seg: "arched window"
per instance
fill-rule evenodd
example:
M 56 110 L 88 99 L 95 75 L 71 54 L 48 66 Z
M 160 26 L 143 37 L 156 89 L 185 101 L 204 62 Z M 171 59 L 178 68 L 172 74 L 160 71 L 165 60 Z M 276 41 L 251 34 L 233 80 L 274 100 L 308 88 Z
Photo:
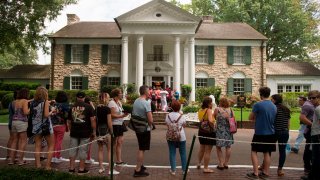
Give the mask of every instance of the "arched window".
M 71 72 L 70 76 L 68 76 L 64 77 L 64 81 L 63 83 L 64 89 L 71 90 L 83 90 L 88 89 L 88 77 L 84 76 L 81 70 L 77 69 L 76 69 Z
M 197 72 L 196 75 L 196 88 L 201 88 L 205 87 L 214 86 L 215 84 L 214 78 L 209 78 L 209 76 L 206 72 L 200 71 L 201 72 Z
M 227 86 L 227 94 L 232 95 L 242 95 L 246 93 L 252 93 L 252 80 L 251 78 L 247 78 L 245 74 L 242 72 L 236 72 L 228 79 Z
M 101 89 L 102 87 L 107 85 L 108 86 L 112 85 L 119 86 L 120 84 L 120 73 L 118 71 L 112 70 L 110 71 L 109 71 L 107 75 L 101 77 L 100 85 Z

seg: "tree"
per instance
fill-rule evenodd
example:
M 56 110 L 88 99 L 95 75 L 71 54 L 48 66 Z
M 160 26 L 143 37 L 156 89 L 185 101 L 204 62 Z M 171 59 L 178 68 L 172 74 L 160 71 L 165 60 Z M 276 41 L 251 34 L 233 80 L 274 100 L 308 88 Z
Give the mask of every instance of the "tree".
M 17 55 L 21 56 L 28 52 L 40 48 L 47 50 L 45 45 L 47 41 L 47 34 L 40 34 L 45 27 L 44 21 L 47 20 L 51 21 L 55 19 L 63 8 L 65 6 L 76 2 L 76 0 L 1 0 L 0 5 L 0 55 L 6 57 L 11 54 L 12 55 Z
M 200 0 L 192 0 L 191 8 L 185 9 L 194 14 L 198 15 L 211 13 L 215 21 L 226 22 L 243 22 L 247 23 L 260 32 L 265 35 L 268 39 L 266 46 L 267 52 L 267 61 L 293 60 L 306 60 L 310 59 L 308 52 L 312 51 L 320 45 L 318 25 L 320 20 L 320 8 L 319 3 L 314 0 L 231 0 L 208 0 L 204 1 Z M 205 7 L 210 5 L 212 7 L 212 11 L 208 11 Z M 197 9 L 197 11 L 193 11 L 193 9 Z M 186 6 L 182 6 L 183 9 Z
M 37 58 L 37 54 L 36 50 L 32 49 L 27 50 L 29 51 L 23 52 L 15 52 L 11 51 L 9 54 L 9 52 L 5 52 L 1 54 L 0 55 L 0 69 L 7 69 L 12 67 L 16 65 L 23 64 L 32 64 L 36 63 Z

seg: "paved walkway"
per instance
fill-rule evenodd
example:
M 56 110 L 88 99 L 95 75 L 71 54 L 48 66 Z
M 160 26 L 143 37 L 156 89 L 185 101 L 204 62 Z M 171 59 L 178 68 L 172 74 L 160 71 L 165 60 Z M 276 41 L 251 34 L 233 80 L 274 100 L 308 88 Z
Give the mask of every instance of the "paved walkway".
M 232 147 L 232 156 L 230 162 L 229 169 L 221 171 L 216 168 L 217 160 L 215 148 L 213 149 L 210 162 L 211 167 L 213 168 L 215 172 L 210 174 L 204 174 L 201 169 L 199 170 L 194 167 L 197 161 L 197 154 L 199 146 L 197 139 L 196 141 L 191 160 L 190 172 L 188 174 L 187 179 L 225 179 L 229 180 L 238 179 L 246 179 L 245 177 L 246 173 L 252 172 L 252 169 L 250 155 L 250 144 L 245 142 L 250 142 L 252 137 L 253 131 L 248 129 L 239 129 L 237 134 L 234 137 L 236 141 L 245 141 L 243 142 L 236 142 Z M 177 169 L 177 174 L 174 176 L 169 173 L 168 150 L 165 139 L 166 126 L 157 126 L 156 130 L 152 132 L 151 149 L 145 153 L 145 165 L 146 165 L 151 176 L 137 179 L 160 179 L 158 180 L 182 179 L 183 175 L 181 169 Z M 128 166 L 120 167 L 116 167 L 116 171 L 120 171 L 120 175 L 116 175 L 114 179 L 121 179 L 125 180 L 130 179 L 136 179 L 138 178 L 133 178 L 134 166 L 136 158 L 135 156 L 137 148 L 136 138 L 133 132 L 129 130 L 125 135 L 125 142 L 123 146 L 123 160 L 129 164 Z M 287 179 L 294 180 L 299 179 L 303 174 L 302 152 L 295 154 L 291 153 L 287 156 L 287 160 L 285 166 L 290 169 L 285 169 L 285 177 L 277 177 L 276 173 L 276 169 L 278 158 L 278 152 L 272 154 L 272 162 L 271 177 L 268 179 Z M 8 136 L 8 131 L 6 126 L 0 126 L 0 145 L 5 147 Z M 188 128 L 186 129 L 187 139 L 187 149 L 190 148 L 192 136 L 197 133 L 197 129 Z M 106 174 L 101 175 L 97 172 L 99 168 L 97 163 L 87 165 L 90 170 L 90 175 L 106 176 Z M 52 167 L 57 169 L 60 171 L 68 171 L 68 162 L 64 162 L 59 164 L 53 164 Z M 6 152 L 4 149 L 0 149 L 0 168 L 8 165 L 4 159 Z M 34 163 L 33 154 L 26 154 L 26 158 L 29 163 L 26 167 L 33 167 Z M 97 160 L 97 145 L 93 143 L 92 157 Z M 69 137 L 66 133 L 63 144 L 64 148 L 69 148 Z M 290 132 L 291 139 L 290 142 L 294 140 L 297 135 L 297 132 Z M 33 151 L 34 146 L 32 145 L 28 145 L 27 150 Z M 68 153 L 63 151 L 62 156 L 66 158 L 68 157 Z M 180 166 L 180 161 L 178 156 L 177 161 L 177 165 Z M 261 161 L 261 156 L 258 157 Z

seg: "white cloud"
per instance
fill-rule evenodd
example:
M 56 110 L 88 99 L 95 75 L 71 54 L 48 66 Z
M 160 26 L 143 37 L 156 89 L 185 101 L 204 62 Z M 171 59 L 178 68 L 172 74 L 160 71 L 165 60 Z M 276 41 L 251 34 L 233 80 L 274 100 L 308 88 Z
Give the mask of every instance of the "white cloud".
M 67 18 L 66 14 L 77 14 L 81 21 L 113 21 L 114 18 L 148 2 L 152 0 L 79 0 L 77 4 L 66 6 L 56 20 L 50 22 L 46 22 L 47 27 L 44 32 L 47 33 L 53 33 L 57 31 L 63 27 L 67 24 Z M 38 64 L 50 64 L 50 55 L 46 55 L 39 49 L 38 54 L 39 61 L 38 59 Z M 192 0 L 180 0 L 181 3 L 190 3 Z

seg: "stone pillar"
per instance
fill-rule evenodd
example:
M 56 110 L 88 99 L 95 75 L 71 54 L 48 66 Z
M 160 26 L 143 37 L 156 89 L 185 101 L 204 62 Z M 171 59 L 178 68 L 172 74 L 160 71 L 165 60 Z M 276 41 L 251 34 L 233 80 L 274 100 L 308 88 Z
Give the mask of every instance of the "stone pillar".
M 167 85 L 172 89 L 174 87 L 171 87 L 171 76 L 169 75 L 165 78 L 167 78 L 166 81 L 166 85 Z
M 175 37 L 175 49 L 174 47 L 175 52 L 174 67 L 174 85 L 173 83 L 174 89 L 175 89 L 179 92 L 181 92 L 180 89 L 180 82 L 181 84 L 180 79 L 180 37 L 176 36 L 178 37 Z
M 143 85 L 143 36 L 141 35 L 140 34 L 137 38 L 137 44 L 136 61 L 136 87 L 138 93 L 139 91 L 139 87 Z
M 189 73 L 188 60 L 189 52 L 188 47 L 186 44 L 184 47 L 184 71 L 183 69 L 184 75 L 184 79 L 183 83 L 185 84 L 189 84 Z
M 195 42 L 194 37 L 190 37 L 189 42 L 189 84 L 191 85 L 192 89 L 190 96 L 190 101 L 195 101 Z
M 122 47 L 121 64 L 121 83 L 124 84 L 128 84 L 128 36 L 123 36 L 122 39 Z

